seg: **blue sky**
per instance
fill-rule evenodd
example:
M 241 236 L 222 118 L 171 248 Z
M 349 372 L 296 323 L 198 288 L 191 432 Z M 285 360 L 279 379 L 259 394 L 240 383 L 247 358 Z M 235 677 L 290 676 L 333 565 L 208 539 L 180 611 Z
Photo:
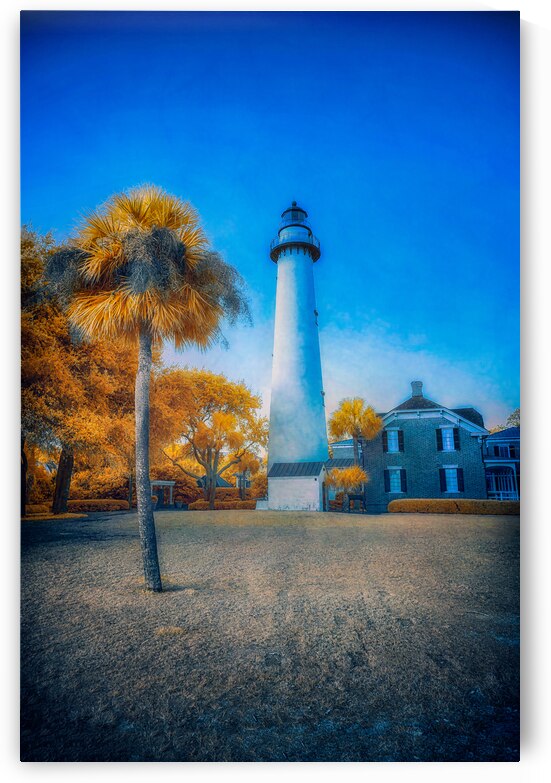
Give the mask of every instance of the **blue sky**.
M 343 396 L 358 395 L 385 411 L 409 395 L 409 381 L 420 377 L 428 396 L 447 406 L 478 406 L 491 427 L 519 405 L 519 19 L 516 13 L 477 12 L 469 13 L 138 13 L 26 12 L 22 16 L 21 85 L 22 221 L 66 239 L 79 215 L 98 205 L 113 192 L 149 181 L 191 201 L 199 210 L 211 242 L 246 278 L 253 306 L 254 327 L 229 329 L 230 348 L 206 353 L 165 351 L 166 362 L 205 366 L 244 380 L 269 403 L 276 269 L 268 257 L 268 245 L 278 226 L 280 213 L 294 198 L 307 209 L 323 252 L 315 271 L 326 401 L 329 413 Z

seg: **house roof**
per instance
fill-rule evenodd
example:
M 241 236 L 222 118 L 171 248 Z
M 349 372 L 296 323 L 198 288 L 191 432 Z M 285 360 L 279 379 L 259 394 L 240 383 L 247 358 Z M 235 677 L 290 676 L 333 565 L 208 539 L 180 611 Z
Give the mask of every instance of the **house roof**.
M 311 477 L 318 476 L 324 467 L 325 462 L 297 462 L 293 463 L 273 463 L 268 473 L 268 478 L 301 477 Z
M 405 410 L 418 410 L 441 409 L 449 410 L 476 425 L 480 427 L 484 428 L 484 421 L 482 416 L 479 411 L 472 407 L 466 407 L 450 409 L 421 395 L 416 395 L 409 398 L 399 405 L 394 408 L 389 412 Z
M 327 469 L 341 469 L 353 466 L 354 464 L 354 458 L 333 458 L 326 461 L 325 465 Z
M 465 407 L 467 408 L 450 409 L 455 413 L 477 425 L 484 428 L 484 421 L 481 413 L 472 407 Z
M 231 488 L 232 484 L 222 477 L 217 475 L 216 482 L 216 488 Z M 205 477 L 201 477 L 203 478 L 197 479 L 197 485 L 200 487 L 204 487 Z
M 520 427 L 510 427 L 500 431 L 490 434 L 486 440 L 511 439 L 520 439 Z
M 399 405 L 394 408 L 389 412 L 401 410 L 439 409 L 445 407 L 423 396 L 417 395 L 409 398 Z

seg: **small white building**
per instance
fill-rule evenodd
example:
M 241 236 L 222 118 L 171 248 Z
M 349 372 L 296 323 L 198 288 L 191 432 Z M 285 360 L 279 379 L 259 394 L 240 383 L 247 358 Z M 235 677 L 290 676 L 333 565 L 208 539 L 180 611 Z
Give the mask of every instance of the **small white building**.
M 267 506 L 269 510 L 318 511 L 322 511 L 324 504 L 324 484 L 326 469 L 324 462 L 295 462 L 291 463 L 273 463 L 268 472 L 268 502 Z

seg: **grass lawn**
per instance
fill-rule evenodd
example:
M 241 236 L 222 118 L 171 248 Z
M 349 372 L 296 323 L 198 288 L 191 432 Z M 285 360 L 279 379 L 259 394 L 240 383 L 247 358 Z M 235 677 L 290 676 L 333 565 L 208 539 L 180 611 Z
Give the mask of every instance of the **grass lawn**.
M 513 760 L 518 759 L 519 562 L 517 517 L 397 514 L 380 516 L 240 511 L 198 512 L 163 511 L 156 516 L 165 593 L 148 595 L 143 589 L 136 514 L 99 515 L 94 518 L 22 523 L 22 756 L 23 760 L 312 761 Z

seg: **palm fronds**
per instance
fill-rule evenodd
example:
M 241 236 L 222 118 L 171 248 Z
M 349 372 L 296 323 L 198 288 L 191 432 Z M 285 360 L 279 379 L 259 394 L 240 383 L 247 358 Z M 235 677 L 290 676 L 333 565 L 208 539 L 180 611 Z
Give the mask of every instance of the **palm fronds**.
M 120 336 L 131 340 L 144 328 L 157 341 L 173 339 L 178 348 L 193 344 L 205 348 L 222 337 L 219 325 L 224 316 L 232 323 L 239 318 L 250 319 L 249 306 L 243 294 L 244 283 L 240 275 L 217 254 L 210 251 L 196 211 L 192 206 L 154 186 L 147 185 L 114 196 L 82 222 L 71 246 L 52 256 L 46 273 L 67 306 L 71 323 L 88 337 L 114 338 Z

